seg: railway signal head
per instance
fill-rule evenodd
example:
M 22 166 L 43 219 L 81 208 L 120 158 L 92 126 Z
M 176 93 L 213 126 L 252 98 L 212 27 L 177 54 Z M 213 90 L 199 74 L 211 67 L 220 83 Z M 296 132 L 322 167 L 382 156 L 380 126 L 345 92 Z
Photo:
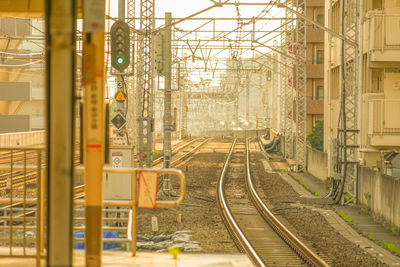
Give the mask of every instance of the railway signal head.
M 129 28 L 128 24 L 122 21 L 116 21 L 112 26 L 110 31 L 111 41 L 111 66 L 120 71 L 125 70 L 129 66 L 130 62 L 130 35 Z
M 269 69 L 267 72 L 267 81 L 271 81 L 271 72 Z

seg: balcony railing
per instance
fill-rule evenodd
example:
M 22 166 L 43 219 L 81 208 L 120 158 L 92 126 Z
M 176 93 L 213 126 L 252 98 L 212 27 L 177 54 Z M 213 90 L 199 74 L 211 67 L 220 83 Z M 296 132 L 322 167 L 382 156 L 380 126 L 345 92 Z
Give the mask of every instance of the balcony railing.
M 375 134 L 383 135 L 386 134 L 400 134 L 400 121 L 398 117 L 400 113 L 400 99 L 374 99 L 368 101 L 369 116 L 369 120 L 368 132 L 370 135 Z
M 391 50 L 396 49 L 400 49 L 400 35 L 394 33 L 393 30 L 397 28 L 400 23 L 400 15 L 394 14 L 372 13 L 374 14 L 370 14 L 371 21 L 369 34 L 370 46 L 371 49 L 378 49 L 383 50 L 387 49 Z

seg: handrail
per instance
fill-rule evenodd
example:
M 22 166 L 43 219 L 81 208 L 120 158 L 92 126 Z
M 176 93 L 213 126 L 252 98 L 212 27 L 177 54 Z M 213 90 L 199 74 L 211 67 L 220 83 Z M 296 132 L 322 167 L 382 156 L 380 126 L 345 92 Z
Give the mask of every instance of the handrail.
M 137 175 L 140 171 L 147 171 L 156 172 L 159 174 L 169 174 L 177 176 L 180 180 L 180 193 L 179 198 L 173 201 L 162 201 L 156 200 L 156 207 L 174 207 L 180 205 L 184 201 L 185 189 L 185 178 L 181 170 L 175 169 L 162 169 L 140 168 L 103 168 L 104 173 L 113 173 L 130 174 L 133 176 L 131 181 L 136 183 L 136 179 Z M 132 206 L 132 200 L 123 201 L 119 200 L 117 201 L 103 201 L 103 205 L 129 206 Z M 84 167 L 77 167 L 75 169 L 77 173 L 84 173 Z M 75 200 L 74 204 L 80 205 L 86 202 L 83 200 Z M 136 198 L 136 192 L 132 192 L 132 199 Z

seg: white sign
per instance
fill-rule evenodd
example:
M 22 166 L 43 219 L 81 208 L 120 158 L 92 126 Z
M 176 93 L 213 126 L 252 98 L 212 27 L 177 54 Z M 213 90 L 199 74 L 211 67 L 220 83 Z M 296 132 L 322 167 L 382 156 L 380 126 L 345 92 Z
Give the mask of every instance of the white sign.
M 112 155 L 112 167 L 115 168 L 121 168 L 122 166 L 122 158 L 123 154 L 120 152 L 113 152 Z
M 104 32 L 105 30 L 105 0 L 85 0 L 83 1 L 84 15 L 84 30 L 86 33 L 97 32 Z
M 119 137 L 120 136 L 116 136 L 112 138 L 113 145 L 127 145 L 127 140 L 125 136 Z

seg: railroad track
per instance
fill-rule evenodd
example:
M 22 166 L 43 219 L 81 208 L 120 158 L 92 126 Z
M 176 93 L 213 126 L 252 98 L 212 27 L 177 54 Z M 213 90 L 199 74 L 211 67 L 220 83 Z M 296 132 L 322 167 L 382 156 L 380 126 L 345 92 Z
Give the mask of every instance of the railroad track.
M 172 151 L 172 158 L 170 166 L 171 168 L 175 167 L 179 165 L 186 160 L 196 152 L 202 146 L 206 143 L 207 143 L 209 139 L 207 138 L 197 138 L 177 148 Z M 162 168 L 163 164 L 163 157 L 153 161 L 153 168 L 158 169 L 158 168 Z M 185 149 L 189 147 L 189 150 Z
M 232 145 L 227 157 L 220 176 L 217 187 L 217 202 L 222 215 L 223 220 L 232 237 L 239 248 L 247 253 L 253 262 L 258 266 L 328 266 L 323 260 L 309 249 L 288 230 L 271 212 L 266 206 L 258 195 L 253 184 L 251 174 L 249 149 L 248 142 L 238 142 L 235 140 Z

